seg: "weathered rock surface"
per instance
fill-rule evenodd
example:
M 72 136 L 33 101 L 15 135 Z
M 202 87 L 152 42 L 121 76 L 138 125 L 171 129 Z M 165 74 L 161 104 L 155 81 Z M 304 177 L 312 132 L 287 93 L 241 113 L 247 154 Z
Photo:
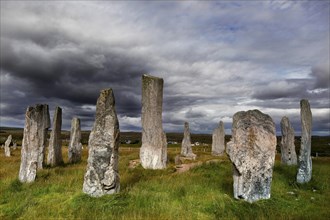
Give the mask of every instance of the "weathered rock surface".
M 191 140 L 190 133 L 189 124 L 190 123 L 186 122 L 184 124 L 184 136 L 182 142 L 181 151 L 181 155 L 185 157 L 188 157 L 194 159 L 196 158 L 196 153 L 195 155 L 192 151 Z
M 225 151 L 225 135 L 224 124 L 221 120 L 219 123 L 219 126 L 213 131 L 212 138 L 212 155 L 217 156 L 223 155 L 223 154 Z
M 68 158 L 70 163 L 75 163 L 80 161 L 81 159 L 82 144 L 81 143 L 81 130 L 80 119 L 76 118 L 73 118 L 71 124 L 70 143 L 69 142 L 68 153 Z
M 162 169 L 166 168 L 167 154 L 167 145 L 166 136 L 163 130 L 162 123 L 162 113 L 163 91 L 163 80 L 164 79 L 146 75 L 142 75 L 142 115 L 141 119 L 142 121 L 142 145 L 140 149 L 140 155 L 141 165 L 146 169 Z
M 226 150 L 233 164 L 234 193 L 234 197 L 238 199 L 243 199 L 249 202 L 253 202 L 262 199 L 266 199 L 270 198 L 273 167 L 275 159 L 276 141 L 275 125 L 271 117 L 257 110 L 252 110 L 245 112 L 238 112 L 233 116 L 232 137 L 231 141 L 227 144 L 227 148 Z
M 26 111 L 25 118 L 25 124 L 21 152 L 21 161 L 19 173 L 19 180 L 22 182 L 32 182 L 35 180 L 37 169 L 42 169 L 42 163 L 44 156 L 44 150 L 46 138 L 47 133 L 46 132 L 50 124 L 49 117 L 48 105 L 41 105 L 39 104 L 34 107 L 28 107 Z
M 54 113 L 53 123 L 53 127 L 50 136 L 48 151 L 47 160 L 47 164 L 52 166 L 56 166 L 61 164 L 63 163 L 62 152 L 62 143 L 61 136 L 62 116 L 62 110 L 61 108 L 57 106 Z
M 296 165 L 297 163 L 297 159 L 294 142 L 295 135 L 293 127 L 292 127 L 288 117 L 284 116 L 281 121 L 281 130 L 282 134 L 281 143 L 281 163 L 287 165 Z
M 118 150 L 120 142 L 119 138 L 120 136 L 119 124 L 115 108 L 115 101 L 112 89 L 106 89 L 101 91 L 96 106 L 96 113 L 94 125 L 89 137 L 89 152 L 87 170 L 84 177 L 83 192 L 94 197 L 98 197 L 107 194 L 112 194 L 120 191 L 120 181 L 118 171 Z
M 6 157 L 10 157 L 11 155 L 10 145 L 12 141 L 12 134 L 11 136 L 10 134 L 5 142 L 5 148 L 4 146 L 5 150 L 5 155 Z
M 312 114 L 308 100 L 303 99 L 300 103 L 301 113 L 301 122 L 302 126 L 301 139 L 301 144 L 298 164 L 299 166 L 297 176 L 297 182 L 300 183 L 305 183 L 310 181 L 312 176 L 312 170 L 311 149 L 311 143 L 312 121 Z
M 44 160 L 46 144 L 48 132 L 48 130 L 50 127 L 51 126 L 50 121 L 49 106 L 45 104 L 44 103 L 42 110 L 43 110 L 42 115 L 42 119 L 41 123 L 43 123 L 38 126 L 39 128 L 40 136 L 39 136 L 41 143 L 39 146 L 38 164 L 37 169 L 43 169 Z

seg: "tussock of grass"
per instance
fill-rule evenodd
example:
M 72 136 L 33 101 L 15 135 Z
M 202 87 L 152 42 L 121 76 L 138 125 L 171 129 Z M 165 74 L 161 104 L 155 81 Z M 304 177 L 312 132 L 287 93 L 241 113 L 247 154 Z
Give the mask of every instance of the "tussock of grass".
M 109 195 L 98 198 L 93 198 L 82 193 L 82 185 L 87 162 L 87 148 L 84 149 L 82 162 L 74 164 L 67 164 L 67 149 L 63 148 L 63 155 L 65 165 L 53 168 L 48 167 L 38 172 L 36 182 L 29 184 L 22 184 L 17 179 L 20 161 L 19 150 L 15 151 L 13 157 L 7 158 L 0 156 L 0 219 L 58 219 L 62 218 L 69 219 L 327 219 L 330 214 L 328 208 L 330 204 L 329 158 L 318 158 L 313 160 L 313 178 L 309 183 L 301 185 L 295 182 L 297 166 L 283 166 L 277 160 L 274 168 L 271 199 L 258 201 L 252 204 L 234 199 L 233 194 L 232 166 L 227 157 L 211 157 L 210 152 L 198 151 L 197 160 L 192 162 L 220 159 L 218 162 L 206 163 L 181 174 L 176 174 L 174 167 L 174 157 L 179 153 L 179 149 L 172 148 L 168 150 L 169 164 L 166 170 L 144 170 L 141 165 L 133 169 L 127 167 L 130 161 L 139 157 L 139 148 L 130 148 L 121 149 L 119 167 L 121 182 L 121 192 L 115 195 Z

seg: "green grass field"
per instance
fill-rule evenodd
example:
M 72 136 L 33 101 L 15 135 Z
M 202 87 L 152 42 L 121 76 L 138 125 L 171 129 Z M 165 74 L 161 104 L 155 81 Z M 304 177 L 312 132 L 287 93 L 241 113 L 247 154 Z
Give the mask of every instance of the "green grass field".
M 2 150 L 0 154 L 0 219 L 330 219 L 330 176 L 330 158 L 322 157 L 313 159 L 313 177 L 309 184 L 300 185 L 295 182 L 296 167 L 280 166 L 278 154 L 274 169 L 271 199 L 258 201 L 252 204 L 242 201 L 233 199 L 232 178 L 232 169 L 231 164 L 226 156 L 220 157 L 221 161 L 202 165 L 180 174 L 176 173 L 174 165 L 174 157 L 179 151 L 179 146 L 173 146 L 168 149 L 169 164 L 166 170 L 145 170 L 140 166 L 133 168 L 128 168 L 129 160 L 138 159 L 139 148 L 121 147 L 120 152 L 120 160 L 119 169 L 121 180 L 121 192 L 115 195 L 109 195 L 98 198 L 93 198 L 82 193 L 82 185 L 87 162 L 87 149 L 83 148 L 83 162 L 76 164 L 66 164 L 60 167 L 48 168 L 38 172 L 36 182 L 28 184 L 22 184 L 17 179 L 20 163 L 20 149 L 15 150 L 12 157 L 6 159 Z M 200 150 L 196 152 L 200 161 L 205 161 L 217 158 L 211 156 L 209 151 Z M 67 148 L 63 147 L 63 157 L 67 159 Z

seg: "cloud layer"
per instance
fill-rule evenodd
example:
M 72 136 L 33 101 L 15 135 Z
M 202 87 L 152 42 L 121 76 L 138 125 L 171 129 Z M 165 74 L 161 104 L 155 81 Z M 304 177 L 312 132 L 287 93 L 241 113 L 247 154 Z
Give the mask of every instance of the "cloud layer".
M 1 3 L 1 126 L 23 126 L 26 107 L 38 103 L 48 103 L 53 111 L 56 105 L 63 107 L 63 127 L 68 130 L 72 116 L 81 117 L 83 128 L 90 129 L 94 120 L 96 100 L 101 89 L 110 87 L 114 89 L 121 130 L 125 131 L 141 129 L 140 117 L 141 113 L 141 74 L 146 73 L 164 78 L 164 100 L 163 111 L 164 127 L 166 131 L 182 132 L 184 121 L 189 121 L 191 130 L 197 133 L 210 133 L 217 125 L 220 119 L 225 122 L 226 131 L 230 133 L 232 116 L 237 111 L 257 108 L 272 116 L 277 125 L 285 114 L 290 118 L 298 135 L 300 131 L 299 100 L 308 97 L 312 106 L 314 134 L 330 135 L 329 76 L 329 1 L 307 2 L 303 1 L 199 2 L 81 2 L 27 2 L 14 1 Z

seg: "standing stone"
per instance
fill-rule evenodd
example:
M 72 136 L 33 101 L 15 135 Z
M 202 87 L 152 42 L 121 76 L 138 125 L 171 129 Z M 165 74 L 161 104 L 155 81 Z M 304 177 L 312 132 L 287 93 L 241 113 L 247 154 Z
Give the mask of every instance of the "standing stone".
M 5 155 L 6 157 L 10 157 L 11 156 L 10 145 L 12 141 L 12 135 L 9 135 L 6 141 L 5 142 Z
M 219 156 L 223 154 L 225 150 L 225 135 L 224 124 L 221 120 L 219 123 L 219 126 L 213 131 L 212 140 L 212 155 L 217 156 Z
M 71 124 L 70 142 L 69 144 L 68 151 L 68 155 L 69 163 L 75 163 L 80 161 L 81 159 L 82 144 L 81 143 L 81 130 L 80 119 L 76 118 L 73 118 Z
M 281 145 L 281 163 L 287 165 L 296 165 L 297 163 L 297 159 L 294 142 L 295 136 L 294 130 L 288 118 L 289 117 L 284 116 L 281 121 L 281 130 L 282 134 Z
M 57 106 L 54 113 L 53 122 L 53 127 L 50 136 L 48 151 L 47 164 L 52 166 L 56 166 L 59 165 L 63 163 L 62 152 L 62 143 L 61 136 L 62 116 L 62 110 L 61 108 Z
M 112 89 L 106 89 L 101 91 L 100 95 L 97 101 L 96 108 L 96 113 L 94 125 L 89 137 L 89 153 L 87 169 L 84 179 L 83 192 L 94 197 L 98 197 L 107 194 L 112 194 L 120 191 L 120 181 L 118 171 L 118 150 L 120 142 L 119 138 L 120 136 L 119 124 L 115 108 L 115 98 Z
M 312 176 L 312 170 L 311 149 L 311 141 L 312 119 L 312 114 L 308 100 L 304 99 L 300 101 L 301 115 L 301 122 L 302 126 L 301 137 L 301 143 L 299 159 L 299 166 L 297 176 L 297 182 L 300 183 L 306 183 L 310 181 Z
M 15 142 L 13 142 L 13 150 L 16 150 L 17 148 L 17 143 Z
M 181 151 L 181 155 L 185 157 L 188 157 L 194 159 L 196 158 L 196 153 L 195 155 L 192 151 L 191 140 L 189 127 L 189 123 L 187 122 L 185 122 L 184 125 L 184 136 L 182 142 Z
M 40 162 L 41 157 L 43 160 L 43 155 L 45 143 L 47 132 L 46 132 L 50 123 L 48 119 L 49 119 L 48 105 L 43 105 L 39 104 L 34 107 L 28 107 L 26 111 L 25 120 L 25 124 L 21 152 L 21 161 L 19 173 L 19 180 L 22 182 L 32 182 L 35 180 L 37 169 L 42 168 L 42 161 Z
M 232 139 L 227 145 L 227 152 L 233 165 L 234 193 L 234 197 L 237 199 L 243 199 L 249 202 L 253 202 L 262 199 L 270 199 L 273 167 L 275 159 L 276 141 L 275 125 L 271 117 L 257 110 L 251 110 L 246 112 L 238 112 L 233 116 L 232 135 Z
M 41 142 L 40 143 L 39 147 L 38 164 L 37 169 L 43 169 L 44 160 L 45 152 L 46 141 L 47 141 L 48 130 L 50 127 L 50 121 L 49 106 L 45 104 L 44 103 L 42 110 L 42 118 L 41 123 L 42 123 L 39 127 L 38 125 L 38 129 L 41 129 L 37 132 L 40 132 L 40 136 L 39 137 Z
M 140 151 L 140 155 L 141 165 L 146 169 L 162 169 L 166 168 L 167 154 L 167 145 L 166 136 L 163 130 L 162 123 L 162 113 L 163 91 L 163 80 L 164 79 L 146 75 L 142 75 L 142 115 L 141 119 L 142 121 L 142 145 Z

